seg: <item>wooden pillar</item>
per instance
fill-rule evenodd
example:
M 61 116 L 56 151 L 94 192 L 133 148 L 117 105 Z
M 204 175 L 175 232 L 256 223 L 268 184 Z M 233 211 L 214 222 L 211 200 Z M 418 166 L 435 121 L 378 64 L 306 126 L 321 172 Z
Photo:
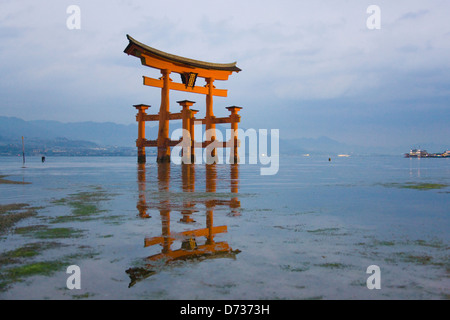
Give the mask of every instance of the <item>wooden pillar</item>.
M 205 167 L 206 171 L 205 176 L 206 174 L 206 192 L 210 192 L 214 193 L 216 192 L 216 188 L 217 172 L 216 164 L 206 164 Z
M 206 244 L 211 245 L 209 244 L 214 244 L 214 236 L 212 231 L 213 225 L 213 217 L 214 211 L 216 204 L 216 199 L 207 200 L 205 204 L 206 208 L 206 223 L 208 230 L 208 234 Z M 206 180 L 206 192 L 210 192 L 215 193 L 216 189 L 217 171 L 216 164 L 205 164 L 206 174 L 205 172 Z
M 234 164 L 239 162 L 239 158 L 238 149 L 239 146 L 238 141 L 238 124 L 240 121 L 240 116 L 236 113 L 243 108 L 235 106 L 231 106 L 226 108 L 231 112 L 230 118 L 231 120 L 231 135 L 230 140 L 231 138 L 233 142 L 232 146 L 234 150 L 230 150 L 230 163 Z
M 183 164 L 182 167 L 182 190 L 185 192 L 194 192 L 195 190 L 195 168 L 193 164 Z
M 214 207 L 209 207 L 208 209 L 207 207 L 206 218 L 206 224 L 208 231 L 206 242 L 207 245 L 211 245 L 215 243 L 214 238 L 213 226 L 214 222 L 213 218 L 214 212 Z
M 171 233 L 170 228 L 170 215 L 171 211 L 170 206 L 170 199 L 163 197 L 159 202 L 159 209 L 161 218 L 162 228 L 162 235 L 164 238 L 162 253 L 169 253 L 171 250 L 171 246 L 173 241 L 170 237 Z M 158 170 L 157 174 L 158 176 L 158 187 L 160 194 L 169 192 L 170 178 L 170 163 L 159 163 L 158 166 Z
M 231 216 L 235 216 L 240 215 L 238 209 L 241 205 L 239 200 L 237 196 L 239 188 L 239 165 L 240 164 L 236 163 L 230 165 L 231 169 L 230 173 L 231 187 L 231 193 L 233 193 L 237 195 L 231 199 L 230 204 L 231 212 Z
M 231 181 L 230 185 L 231 193 L 236 193 L 237 195 L 239 188 L 239 164 L 233 164 L 231 165 L 230 176 L 230 181 Z
M 137 208 L 139 212 L 139 216 L 142 218 L 150 218 L 149 214 L 147 213 L 148 205 L 147 207 L 146 196 L 146 171 L 145 164 L 143 163 L 139 163 L 138 166 L 138 182 L 139 196 L 139 200 L 136 207 Z
M 213 107 L 213 89 L 215 88 L 213 84 L 214 82 L 214 78 L 206 78 L 206 83 L 207 83 L 206 87 L 208 88 L 208 92 L 206 96 L 206 124 L 205 129 L 207 134 L 206 135 L 206 141 L 215 141 L 216 139 L 215 127 L 216 128 L 214 121 L 213 123 L 214 118 Z M 210 155 L 212 157 L 216 157 L 216 150 L 217 149 L 213 148 Z
M 182 164 L 182 190 L 185 192 L 195 192 L 195 169 L 193 164 Z M 182 217 L 179 222 L 188 223 L 192 223 L 196 222 L 192 217 L 192 215 L 195 211 L 195 207 L 196 203 L 191 198 L 188 200 L 183 200 L 183 210 L 181 211 Z
M 200 110 L 191 109 L 190 129 L 191 141 L 191 163 L 194 164 L 195 162 L 195 116 L 198 112 Z
M 151 107 L 150 106 L 142 104 L 138 104 L 140 105 L 134 105 L 134 106 L 138 111 L 137 116 L 136 114 L 136 119 L 138 123 L 138 137 L 136 141 L 136 145 L 138 149 L 138 163 L 145 163 L 146 161 L 145 146 L 144 147 L 145 137 L 145 124 L 144 117 L 146 114 L 146 110 Z
M 162 69 L 161 72 L 162 74 L 163 86 L 161 90 L 161 103 L 159 115 L 159 128 L 157 144 L 158 149 L 157 162 L 160 163 L 170 162 L 169 130 L 169 122 L 170 102 L 169 98 L 170 84 L 170 75 L 171 71 L 166 69 Z
M 192 163 L 191 148 L 192 139 L 190 135 L 191 133 L 191 126 L 190 122 L 192 117 L 190 107 L 196 102 L 187 100 L 177 101 L 182 107 L 182 120 L 183 138 L 182 163 L 188 164 Z

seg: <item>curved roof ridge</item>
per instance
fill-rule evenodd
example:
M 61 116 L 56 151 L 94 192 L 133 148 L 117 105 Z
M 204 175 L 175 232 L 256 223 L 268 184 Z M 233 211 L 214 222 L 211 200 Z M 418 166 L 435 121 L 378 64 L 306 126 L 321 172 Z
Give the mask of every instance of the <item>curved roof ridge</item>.
M 142 43 L 136 40 L 127 34 L 127 38 L 130 42 L 124 52 L 131 54 L 128 50 L 131 44 L 133 44 L 140 48 L 144 51 L 157 56 L 163 59 L 202 68 L 208 69 L 225 70 L 238 72 L 242 70 L 236 66 L 237 62 L 227 63 L 214 63 L 208 62 L 187 58 L 172 54 L 153 48 Z

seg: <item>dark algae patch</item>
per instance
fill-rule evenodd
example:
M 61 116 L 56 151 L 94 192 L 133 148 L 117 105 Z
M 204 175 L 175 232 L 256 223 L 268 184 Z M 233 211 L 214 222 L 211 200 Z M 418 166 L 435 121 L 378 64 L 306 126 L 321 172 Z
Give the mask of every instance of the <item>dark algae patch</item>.
M 413 244 L 420 246 L 433 248 L 446 250 L 450 249 L 449 247 L 447 247 L 445 243 L 444 243 L 440 240 L 432 240 L 428 241 L 420 239 L 414 241 Z
M 0 254 L 0 269 L 2 270 L 0 274 L 0 291 L 7 291 L 11 285 L 24 281 L 34 276 L 51 276 L 56 272 L 62 272 L 70 265 L 83 259 L 91 259 L 97 254 L 90 251 L 90 247 L 77 248 L 85 251 L 72 254 L 67 254 L 59 258 L 47 259 L 42 259 L 43 251 L 54 249 L 59 249 L 68 245 L 57 242 L 36 242 L 27 244 L 22 247 L 12 250 Z
M 440 239 L 434 238 L 428 239 L 420 239 L 414 240 L 412 239 L 391 241 L 374 240 L 357 244 L 365 247 L 364 254 L 372 256 L 377 256 L 379 259 L 392 266 L 405 266 L 405 268 L 413 267 L 422 272 L 427 272 L 429 277 L 448 277 L 450 269 L 450 261 L 448 253 L 450 248 L 446 242 Z M 433 273 L 428 272 L 433 269 Z M 381 247 L 385 247 L 384 251 Z
M 77 238 L 82 236 L 83 231 L 78 229 L 68 228 L 50 228 L 44 225 L 35 225 L 31 226 L 17 228 L 15 229 L 15 233 L 23 235 L 32 237 L 35 239 L 56 239 L 73 238 Z
M 80 192 L 72 193 L 63 198 L 51 201 L 51 205 L 56 206 L 58 215 L 44 216 L 38 215 L 37 210 L 42 208 L 31 207 L 26 203 L 16 203 L 0 205 L 0 234 L 5 233 L 6 239 L 19 239 L 16 246 L 1 248 L 0 253 L 0 292 L 4 292 L 17 285 L 26 281 L 26 285 L 37 276 L 52 277 L 55 273 L 64 272 L 69 265 L 78 263 L 83 259 L 91 259 L 98 254 L 93 252 L 91 247 L 86 245 L 76 245 L 76 239 L 86 236 L 84 230 L 68 225 L 54 225 L 54 223 L 66 223 L 87 221 L 106 218 L 100 213 L 107 212 L 101 206 L 101 202 L 110 199 L 111 194 L 106 193 L 99 187 L 90 187 Z M 31 217 L 36 217 L 29 223 L 17 225 L 18 221 Z M 83 299 L 88 297 L 81 295 L 77 298 Z
M 340 230 L 338 229 L 340 228 L 320 228 L 322 229 L 308 230 L 307 231 L 307 232 L 312 233 L 324 234 L 333 233 Z
M 8 289 L 10 285 L 16 282 L 21 281 L 25 278 L 35 275 L 49 275 L 62 267 L 62 262 L 54 261 L 43 261 L 37 262 L 33 260 L 41 255 L 43 251 L 53 248 L 59 248 L 61 244 L 54 242 L 33 242 L 12 250 L 4 252 L 0 254 L 0 267 L 2 271 L 0 274 L 0 291 L 4 291 Z
M 28 207 L 29 205 L 25 203 L 14 203 L 12 204 L 6 204 L 4 205 L 0 204 L 0 214 L 8 213 L 8 212 L 20 210 L 24 208 L 24 207 Z
M 305 266 L 303 267 L 297 267 L 289 265 L 280 265 L 280 268 L 285 271 L 294 272 L 301 272 L 306 271 L 310 268 Z
M 448 270 L 450 268 L 450 264 L 447 256 L 439 256 L 435 254 L 426 253 L 408 252 L 398 252 L 394 254 L 397 261 L 399 260 L 407 263 L 411 263 L 417 265 L 429 265 L 439 267 L 444 267 Z
M 17 282 L 21 282 L 28 277 L 39 275 L 43 275 L 48 276 L 57 271 L 63 269 L 65 265 L 63 262 L 55 261 L 43 261 L 41 262 L 34 262 L 17 266 L 12 267 L 5 270 L 0 274 L 0 291 L 7 291 L 9 287 L 13 284 Z
M 22 262 L 25 259 L 34 257 L 39 255 L 43 251 L 47 249 L 53 248 L 57 248 L 61 246 L 61 244 L 54 242 L 36 242 L 34 243 L 29 243 L 22 247 L 12 250 L 0 254 L 0 266 Z
M 340 228 L 318 228 L 320 229 L 311 230 L 307 230 L 308 233 L 325 236 L 344 236 L 349 234 L 345 232 L 339 232 L 342 231 Z
M 93 253 L 90 246 L 84 246 L 74 245 L 73 239 L 77 239 L 85 236 L 85 230 L 65 225 L 57 226 L 53 223 L 66 223 L 87 221 L 106 218 L 100 213 L 107 212 L 101 206 L 102 202 L 110 199 L 111 194 L 107 193 L 100 188 L 94 186 L 79 192 L 72 193 L 63 198 L 51 201 L 52 205 L 57 207 L 62 206 L 64 210 L 59 210 L 55 216 L 44 216 L 38 215 L 38 208 L 32 207 L 26 203 L 0 204 L 0 235 L 4 233 L 7 240 L 9 235 L 20 238 L 18 245 L 7 248 L 0 248 L 0 292 L 9 290 L 13 286 L 26 281 L 26 285 L 37 276 L 51 277 L 57 272 L 64 272 L 69 265 L 79 263 L 81 259 L 91 259 L 98 253 Z M 17 222 L 30 217 L 36 217 L 29 223 L 17 226 Z M 77 298 L 83 299 L 88 297 L 81 295 Z
M 64 257 L 61 259 L 57 259 L 41 261 L 33 261 L 26 263 L 18 265 L 14 265 L 10 267 L 5 269 L 0 275 L 0 291 L 7 291 L 10 286 L 18 282 L 22 282 L 28 278 L 35 276 L 50 276 L 57 272 L 61 272 L 65 270 L 67 266 L 78 260 L 74 260 L 75 256 L 71 256 L 69 257 Z M 82 258 L 81 254 L 79 258 Z
M 31 217 L 37 215 L 37 208 L 33 207 L 29 207 L 29 205 L 25 203 L 14 203 L 12 204 L 0 205 L 0 235 L 5 233 L 20 220 Z
M 444 184 L 430 183 L 422 183 L 416 184 L 410 183 L 402 186 L 402 188 L 414 189 L 421 190 L 440 189 L 447 187 L 448 186 Z
M 30 182 L 20 181 L 15 181 L 7 179 L 3 179 L 8 176 L 6 175 L 0 175 L 0 184 L 30 184 Z
M 72 295 L 72 299 L 77 299 L 75 300 L 83 299 L 87 299 L 92 297 L 96 295 L 92 293 L 87 292 L 89 293 L 86 293 L 78 295 Z
M 109 200 L 111 195 L 102 190 L 98 187 L 94 187 L 92 191 L 86 191 L 70 194 L 68 197 L 51 201 L 54 205 L 66 206 L 70 208 L 70 214 L 58 216 L 52 219 L 51 223 L 60 223 L 78 221 L 87 221 L 97 219 L 99 219 L 100 213 L 107 211 L 100 208 L 100 202 L 103 201 Z
M 388 183 L 382 184 L 383 186 L 388 187 L 393 187 L 405 189 L 424 190 L 442 189 L 448 187 L 448 185 L 439 183 L 421 183 L 411 182 L 408 182 L 404 183 Z
M 340 263 L 325 263 L 321 264 L 318 264 L 317 266 L 325 268 L 334 269 L 343 269 L 348 268 L 348 265 L 347 265 Z
M 7 270 L 7 273 L 10 279 L 14 281 L 27 277 L 38 275 L 43 275 L 47 276 L 51 275 L 55 271 L 61 270 L 67 265 L 63 262 L 57 261 L 42 261 L 40 262 L 35 262 L 14 267 Z

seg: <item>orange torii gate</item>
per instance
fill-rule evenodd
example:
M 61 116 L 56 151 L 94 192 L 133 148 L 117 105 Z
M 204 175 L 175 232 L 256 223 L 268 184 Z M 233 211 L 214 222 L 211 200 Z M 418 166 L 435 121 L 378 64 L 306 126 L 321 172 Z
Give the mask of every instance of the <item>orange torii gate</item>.
M 138 111 L 136 118 L 138 125 L 138 137 L 136 144 L 138 151 L 138 163 L 146 163 L 145 147 L 158 147 L 157 162 L 170 162 L 170 148 L 184 142 L 191 148 L 183 148 L 183 159 L 188 162 L 193 161 L 196 147 L 205 148 L 213 142 L 211 156 L 216 156 L 216 147 L 225 147 L 234 146 L 230 159 L 233 164 L 238 162 L 238 150 L 237 125 L 240 121 L 240 116 L 236 113 L 242 108 L 235 106 L 226 107 L 231 113 L 229 117 L 218 118 L 214 116 L 213 107 L 213 96 L 227 97 L 227 90 L 217 89 L 214 85 L 215 80 L 227 80 L 232 73 L 242 71 L 236 66 L 236 62 L 224 64 L 205 62 L 182 57 L 160 51 L 139 42 L 127 35 L 129 43 L 124 52 L 130 55 L 140 58 L 142 64 L 160 70 L 162 77 L 158 79 L 143 76 L 144 85 L 161 88 L 161 103 L 159 113 L 155 115 L 147 115 L 146 110 L 151 106 L 143 104 L 133 105 Z M 206 115 L 204 119 L 196 119 L 195 115 L 198 111 L 189 108 L 196 102 L 186 100 L 178 101 L 182 108 L 181 113 L 170 113 L 169 108 L 170 104 L 169 93 L 170 89 L 181 91 L 202 94 L 206 95 Z M 183 129 L 190 133 L 190 141 L 184 141 L 187 137 L 174 141 L 169 138 L 169 120 L 183 119 Z M 218 123 L 231 123 L 232 135 L 229 142 L 216 142 L 215 125 Z M 149 140 L 145 138 L 145 121 L 159 121 L 159 128 L 157 140 Z M 194 123 L 195 119 L 206 126 L 206 141 L 202 143 L 194 141 Z M 180 74 L 182 83 L 173 82 L 170 76 L 172 72 Z M 198 77 L 205 78 L 206 86 L 195 86 Z

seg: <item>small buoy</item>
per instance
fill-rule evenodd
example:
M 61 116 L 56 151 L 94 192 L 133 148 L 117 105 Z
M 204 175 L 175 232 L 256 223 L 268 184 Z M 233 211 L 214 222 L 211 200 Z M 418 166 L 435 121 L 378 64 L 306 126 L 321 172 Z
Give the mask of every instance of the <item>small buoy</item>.
M 329 163 L 331 160 L 331 158 L 328 158 Z

